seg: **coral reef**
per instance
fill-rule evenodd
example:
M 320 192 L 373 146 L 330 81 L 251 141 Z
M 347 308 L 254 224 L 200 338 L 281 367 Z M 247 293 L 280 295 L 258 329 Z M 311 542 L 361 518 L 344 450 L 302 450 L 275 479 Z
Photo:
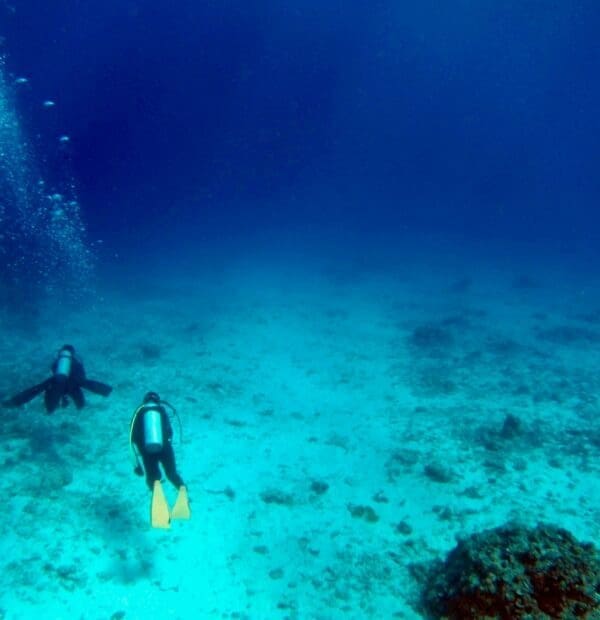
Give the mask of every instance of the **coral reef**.
M 454 472 L 444 464 L 440 463 L 427 463 L 424 468 L 424 474 L 430 479 L 439 483 L 447 483 L 452 482 L 455 478 Z
M 422 608 L 427 617 L 463 620 L 493 618 L 505 620 L 522 619 L 563 619 L 600 617 L 600 556 L 592 544 L 581 544 L 567 531 L 548 524 L 541 524 L 532 529 L 516 524 L 507 525 L 475 534 L 459 542 L 444 562 L 437 562 L 427 571 L 422 596 Z
M 447 349 L 454 344 L 454 339 L 450 331 L 434 324 L 424 324 L 414 328 L 409 340 L 410 344 L 417 348 L 424 353 Z
M 318 480 L 313 480 L 310 487 L 312 492 L 318 495 L 323 495 L 329 489 L 329 485 L 325 482 Z
M 294 497 L 291 494 L 281 490 L 272 488 L 273 489 L 268 489 L 260 493 L 261 500 L 268 504 L 275 504 L 285 506 L 293 506 L 295 503 Z
M 378 521 L 379 517 L 373 508 L 367 505 L 360 505 L 348 504 L 347 508 L 353 518 L 361 519 L 369 523 L 374 523 Z

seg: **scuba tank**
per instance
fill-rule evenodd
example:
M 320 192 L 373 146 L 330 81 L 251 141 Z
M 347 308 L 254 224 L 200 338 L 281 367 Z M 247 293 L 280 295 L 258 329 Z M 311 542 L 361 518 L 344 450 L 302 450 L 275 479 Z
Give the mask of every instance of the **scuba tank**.
M 162 428 L 161 413 L 158 407 L 154 405 L 144 407 L 142 411 L 144 432 L 144 444 L 145 450 L 149 453 L 156 453 L 161 451 L 163 446 L 163 435 Z
M 182 430 L 181 421 L 174 407 L 169 403 L 161 399 L 157 393 L 150 392 L 145 395 L 143 402 L 135 411 L 132 419 L 130 423 L 130 435 L 129 440 L 131 453 L 135 469 L 140 468 L 138 453 L 134 447 L 133 436 L 134 428 L 139 415 L 143 416 L 141 422 L 143 430 L 143 438 L 144 450 L 154 454 L 162 450 L 164 443 L 163 430 L 161 416 L 161 411 L 166 411 L 165 407 L 169 408 L 178 421 L 180 434 L 180 441 L 182 441 Z
M 73 359 L 73 353 L 69 348 L 64 348 L 59 351 L 56 363 L 55 377 L 65 379 L 70 375 Z

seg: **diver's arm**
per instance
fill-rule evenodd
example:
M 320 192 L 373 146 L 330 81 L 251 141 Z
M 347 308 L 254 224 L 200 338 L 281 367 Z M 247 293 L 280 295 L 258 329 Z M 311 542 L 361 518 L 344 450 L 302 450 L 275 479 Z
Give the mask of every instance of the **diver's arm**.
M 134 473 L 139 476 L 143 476 L 144 472 L 140 463 L 140 453 L 136 438 L 139 425 L 137 416 L 143 407 L 139 407 L 134 413 L 130 425 L 129 441 L 130 447 L 130 452 L 134 468 Z
M 2 407 L 17 407 L 27 403 L 40 394 L 49 386 L 52 381 L 52 378 L 48 378 L 43 382 L 23 391 L 2 403 Z
M 86 379 L 80 384 L 82 388 L 84 388 L 96 394 L 107 397 L 111 392 L 113 388 L 111 386 L 101 382 L 89 379 Z
M 77 358 L 73 358 L 72 366 L 69 378 L 75 382 L 82 386 L 86 379 L 85 369 L 82 362 Z
M 168 440 L 171 441 L 173 434 L 172 426 L 168 415 L 165 409 L 161 407 L 161 416 L 165 431 L 165 434 Z

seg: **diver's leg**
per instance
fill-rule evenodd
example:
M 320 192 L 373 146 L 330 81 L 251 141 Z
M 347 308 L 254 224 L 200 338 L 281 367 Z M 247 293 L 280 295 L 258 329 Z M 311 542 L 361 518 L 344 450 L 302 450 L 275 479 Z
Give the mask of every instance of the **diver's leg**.
M 150 490 L 153 490 L 155 480 L 156 481 L 161 481 L 161 475 L 160 470 L 158 465 L 159 461 L 157 455 L 148 455 L 142 452 L 141 456 L 146 477 L 146 481 L 148 486 Z
M 177 498 L 170 513 L 171 519 L 179 519 L 186 520 L 190 519 L 191 514 L 187 489 L 176 469 L 175 460 L 172 444 L 168 443 L 164 447 L 161 456 L 161 461 L 167 477 L 170 481 L 178 490 Z
M 53 413 L 59 405 L 64 392 L 64 387 L 63 383 L 55 380 L 50 380 L 47 385 L 44 394 L 45 407 L 48 414 Z
M 166 443 L 163 448 L 160 459 L 164 469 L 166 476 L 173 485 L 178 489 L 185 484 L 176 469 L 175 458 L 173 449 L 171 443 Z
M 72 398 L 75 405 L 77 409 L 82 409 L 85 404 L 85 397 L 81 387 L 77 386 L 70 390 L 69 394 Z

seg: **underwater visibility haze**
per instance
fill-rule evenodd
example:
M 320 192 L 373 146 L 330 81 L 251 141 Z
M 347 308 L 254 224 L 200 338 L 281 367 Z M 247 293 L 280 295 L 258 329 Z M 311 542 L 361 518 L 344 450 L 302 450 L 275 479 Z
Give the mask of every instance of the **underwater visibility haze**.
M 594 544 L 600 536 L 599 293 L 600 181 L 600 5 L 590 0 L 494 2 L 289 1 L 157 2 L 0 0 L 0 369 L 2 490 L 11 500 L 3 518 L 0 618 L 376 618 L 593 618 L 600 614 L 600 560 Z

